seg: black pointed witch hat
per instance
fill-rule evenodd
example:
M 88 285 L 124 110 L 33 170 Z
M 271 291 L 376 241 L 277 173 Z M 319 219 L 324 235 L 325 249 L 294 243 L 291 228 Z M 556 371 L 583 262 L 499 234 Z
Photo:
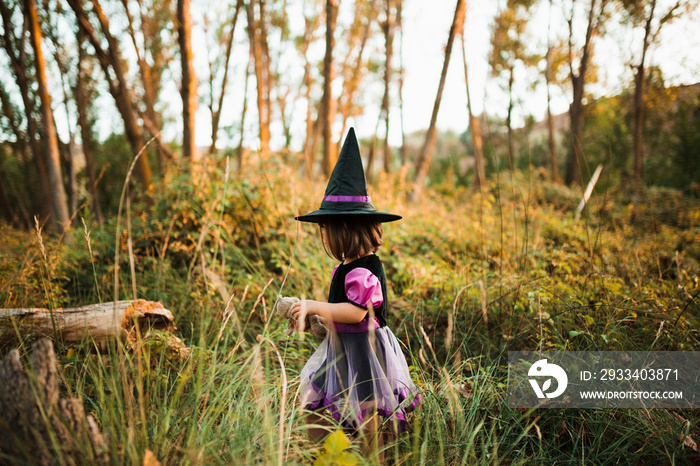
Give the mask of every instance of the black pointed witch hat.
M 350 128 L 335 166 L 332 173 L 319 209 L 308 214 L 296 217 L 296 220 L 315 223 L 321 223 L 326 217 L 347 216 L 360 216 L 374 219 L 380 222 L 388 222 L 400 220 L 401 216 L 376 210 L 367 192 L 367 187 L 359 147 L 354 129 Z

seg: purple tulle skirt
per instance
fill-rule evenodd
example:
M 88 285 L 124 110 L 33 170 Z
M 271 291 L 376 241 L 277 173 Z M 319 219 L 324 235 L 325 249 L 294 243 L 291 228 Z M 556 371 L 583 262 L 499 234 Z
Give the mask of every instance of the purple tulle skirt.
M 411 380 L 406 361 L 395 336 L 387 326 L 368 331 L 348 332 L 330 331 L 302 370 L 300 388 L 302 406 L 308 410 L 328 408 L 332 416 L 347 428 L 355 431 L 361 426 L 365 416 L 375 411 L 387 420 L 394 431 L 404 431 L 408 429 L 406 414 L 416 408 L 420 400 L 420 394 Z

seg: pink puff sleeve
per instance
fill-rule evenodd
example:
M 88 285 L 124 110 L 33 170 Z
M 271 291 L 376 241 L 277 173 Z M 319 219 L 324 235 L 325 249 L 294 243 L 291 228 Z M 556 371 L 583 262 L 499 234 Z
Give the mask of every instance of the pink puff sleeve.
M 345 284 L 345 289 L 348 299 L 355 304 L 367 309 L 371 305 L 373 309 L 377 309 L 383 304 L 383 296 L 380 282 L 378 278 L 367 269 L 359 267 L 352 270 L 346 275 Z

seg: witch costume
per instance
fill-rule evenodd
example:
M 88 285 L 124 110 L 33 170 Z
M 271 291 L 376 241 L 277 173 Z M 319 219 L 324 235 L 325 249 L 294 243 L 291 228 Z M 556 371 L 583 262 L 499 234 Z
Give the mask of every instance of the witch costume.
M 347 263 L 340 263 L 333 269 L 328 299 L 328 303 L 350 303 L 369 311 L 361 323 L 347 324 L 328 321 L 329 332 L 302 370 L 300 388 L 302 405 L 307 411 L 328 408 L 333 417 L 351 431 L 357 431 L 365 418 L 375 412 L 387 419 L 394 430 L 401 431 L 409 429 L 405 414 L 415 409 L 420 400 L 420 395 L 410 377 L 406 361 L 397 339 L 387 325 L 386 319 L 388 306 L 386 280 L 382 263 L 374 253 Z M 321 223 L 328 217 L 349 217 L 384 222 L 399 220 L 401 216 L 376 210 L 368 194 L 358 143 L 352 127 L 346 139 L 328 184 L 320 209 L 295 219 L 301 221 Z

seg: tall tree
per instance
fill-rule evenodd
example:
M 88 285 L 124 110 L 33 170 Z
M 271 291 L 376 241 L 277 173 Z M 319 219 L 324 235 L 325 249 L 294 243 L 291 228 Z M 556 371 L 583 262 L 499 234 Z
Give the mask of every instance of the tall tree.
M 182 78 L 181 83 L 181 95 L 183 103 L 183 157 L 192 162 L 198 162 L 200 158 L 195 142 L 195 116 L 198 104 L 198 81 L 194 70 L 191 37 L 192 22 L 190 10 L 190 0 L 177 0 L 177 21 L 178 41 L 180 52 Z
M 343 79 L 343 90 L 338 100 L 342 123 L 340 136 L 336 145 L 336 151 L 340 151 L 344 137 L 348 118 L 359 110 L 356 95 L 360 84 L 366 73 L 368 61 L 365 57 L 365 52 L 367 44 L 372 35 L 372 26 L 377 16 L 379 0 L 371 0 L 367 2 L 355 2 L 355 18 L 352 25 L 348 28 L 346 41 L 350 49 L 345 60 L 340 63 L 340 74 Z M 356 48 L 358 50 L 353 60 L 352 56 Z M 359 47 L 356 46 L 359 41 Z
M 63 144 L 56 130 L 59 152 L 63 162 L 61 170 L 67 173 L 65 185 L 69 208 L 69 213 L 71 217 L 77 213 L 79 192 L 78 181 L 78 165 L 77 160 L 76 131 L 71 104 L 72 99 L 70 90 L 71 82 L 75 82 L 77 66 L 73 54 L 73 50 L 66 44 L 65 37 L 61 36 L 59 23 L 62 19 L 62 5 L 45 2 L 37 11 L 41 25 L 46 54 L 53 57 L 55 68 L 58 72 L 58 87 L 60 100 L 55 100 L 57 109 L 60 101 L 65 112 L 65 116 L 62 120 L 67 131 L 68 142 Z M 58 97 L 54 93 L 54 98 Z
M 149 133 L 156 138 L 157 146 L 157 159 L 159 170 L 162 171 L 169 159 L 174 159 L 174 154 L 168 145 L 164 143 L 160 135 L 162 127 L 162 115 L 156 108 L 162 86 L 162 79 L 163 73 L 169 66 L 173 57 L 172 50 L 173 46 L 171 41 L 163 38 L 169 36 L 163 33 L 172 30 L 172 17 L 169 0 L 162 0 L 140 1 L 135 4 L 137 14 L 135 18 L 131 11 L 134 4 L 126 0 L 121 0 L 128 21 L 127 28 L 136 56 L 143 93 L 137 99 L 145 105 L 145 111 L 141 111 L 138 105 L 135 106 Z M 137 38 L 137 32 L 141 33 L 141 44 Z
M 256 5 L 265 0 L 250 0 L 246 6 L 248 22 L 248 30 L 249 40 L 257 84 L 257 100 L 260 142 L 260 151 L 263 153 L 269 153 L 270 133 L 270 128 L 269 83 L 266 64 L 268 58 L 265 54 L 266 47 L 262 42 L 267 39 L 263 37 L 263 24 L 265 17 L 261 15 L 256 19 Z M 264 8 L 260 5 L 259 12 L 265 12 Z
M 551 16 L 552 0 L 549 0 L 549 10 L 547 28 L 547 51 L 545 57 L 545 73 L 544 71 L 547 100 L 547 115 L 548 137 L 548 143 L 550 159 L 550 173 L 552 180 L 556 182 L 560 179 L 558 164 L 558 158 L 551 107 L 551 93 L 552 75 L 554 48 L 551 41 Z
M 406 164 L 406 149 L 404 123 L 404 105 L 403 92 L 405 72 L 403 57 L 403 45 L 404 41 L 403 28 L 403 16 L 402 9 L 404 0 L 398 0 L 397 13 L 397 25 L 400 36 L 400 47 L 399 54 L 400 58 L 399 85 L 399 93 L 400 123 L 402 140 L 400 150 L 400 158 L 402 167 Z
M 642 179 L 644 152 L 644 112 L 645 88 L 647 73 L 647 54 L 649 49 L 656 41 L 663 26 L 677 18 L 683 10 L 691 10 L 697 7 L 698 1 L 678 0 L 660 13 L 657 8 L 657 0 L 622 0 L 622 5 L 627 15 L 626 21 L 630 23 L 635 27 L 643 26 L 644 30 L 640 55 L 637 63 L 634 67 L 633 132 L 634 175 L 637 180 Z
M 78 56 L 76 84 L 74 90 L 78 119 L 81 134 L 83 154 L 85 158 L 88 187 L 91 208 L 99 224 L 104 223 L 104 217 L 100 206 L 95 169 L 94 151 L 95 143 L 92 132 L 92 120 L 90 114 L 91 103 L 94 97 L 94 88 L 91 81 L 92 65 L 85 52 L 85 37 L 82 31 L 78 30 L 77 36 Z
M 222 108 L 227 89 L 230 60 L 233 47 L 235 29 L 239 14 L 244 0 L 237 0 L 233 15 L 233 19 L 226 22 L 230 24 L 230 28 L 226 34 L 224 39 L 225 45 L 223 69 L 223 75 L 218 100 L 214 96 L 214 80 L 218 70 L 216 59 L 209 61 L 209 81 L 210 103 L 209 107 L 211 115 L 211 120 L 212 142 L 208 151 L 210 153 L 216 153 L 217 149 L 216 146 Z
M 508 0 L 505 8 L 496 16 L 491 43 L 491 51 L 489 59 L 492 75 L 496 77 L 506 75 L 507 82 L 506 87 L 508 95 L 508 105 L 506 121 L 507 131 L 509 167 L 512 171 L 514 165 L 515 149 L 513 135 L 512 121 L 514 105 L 514 97 L 513 92 L 515 68 L 519 62 L 528 65 L 532 64 L 533 60 L 527 52 L 524 37 L 526 27 L 529 20 L 529 10 L 535 0 Z
M 303 152 L 305 161 L 306 175 L 310 180 L 313 176 L 313 171 L 318 137 L 317 124 L 318 119 L 314 120 L 315 101 L 312 97 L 312 90 L 316 80 L 314 76 L 310 59 L 308 55 L 309 49 L 312 44 L 316 39 L 316 31 L 321 22 L 320 19 L 321 15 L 318 11 L 318 0 L 311 2 L 312 12 L 304 12 L 304 34 L 296 40 L 298 50 L 304 59 L 304 72 L 301 83 L 304 91 L 304 98 L 306 101 L 306 132 Z
M 249 59 L 246 65 L 244 82 L 243 97 L 243 103 L 241 113 L 240 133 L 239 138 L 239 143 L 236 150 L 237 166 L 238 171 L 242 170 L 243 160 L 243 148 L 245 125 L 245 120 L 247 112 L 247 106 L 248 86 L 250 75 L 250 70 L 252 61 L 252 57 L 249 53 Z
M 52 212 L 54 221 L 58 231 L 62 232 L 70 226 L 70 218 L 65 190 L 63 183 L 57 135 L 51 105 L 51 100 L 48 90 L 41 40 L 41 34 L 35 0 L 24 0 L 25 15 L 28 19 L 32 47 L 34 51 L 34 62 L 39 96 L 40 100 L 42 137 L 45 145 L 45 158 L 52 197 Z
M 91 0 L 93 10 L 99 22 L 101 30 L 107 41 L 108 47 L 103 49 L 102 43 L 91 23 L 88 14 L 80 0 L 67 0 L 75 14 L 79 27 L 88 39 L 95 51 L 96 56 L 105 76 L 109 89 L 124 123 L 125 133 L 134 157 L 138 154 L 145 145 L 142 130 L 138 124 L 136 110 L 132 91 L 128 84 L 125 66 L 117 39 L 111 34 L 109 21 L 97 0 Z M 152 177 L 150 164 L 146 156 L 141 156 L 138 161 L 138 173 L 142 184 L 147 190 L 150 186 Z
M 469 126 L 474 154 L 475 166 L 475 173 L 473 189 L 478 192 L 485 183 L 485 161 L 483 151 L 483 144 L 480 126 L 480 122 L 478 117 L 474 115 L 472 108 L 470 94 L 468 74 L 468 69 L 465 42 L 465 32 L 463 29 L 461 34 L 462 40 L 462 54 L 464 70 L 466 92 L 467 96 L 467 107 L 469 118 Z
M 384 81 L 384 94 L 382 100 L 380 114 L 384 116 L 385 125 L 384 152 L 384 171 L 387 173 L 391 172 L 392 162 L 392 155 L 388 140 L 389 130 L 390 87 L 393 69 L 392 67 L 394 35 L 395 23 L 396 23 L 395 0 L 386 0 L 386 18 L 382 26 L 385 38 L 385 58 Z
M 414 180 L 414 186 L 409 198 L 414 201 L 420 197 L 427 175 L 432 157 L 436 139 L 436 122 L 452 51 L 455 36 L 462 31 L 465 15 L 466 5 L 464 0 L 457 0 L 454 16 L 448 37 L 443 65 L 437 93 L 432 112 L 430 124 L 427 131 L 425 140 L 416 162 L 416 168 Z
M 334 34 L 335 30 L 339 0 L 326 0 L 326 46 L 323 64 L 323 94 L 321 102 L 321 121 L 323 145 L 323 167 L 325 176 L 329 177 L 335 164 L 335 147 L 332 140 L 332 125 L 335 119 L 335 110 L 334 101 L 332 97 L 332 83 L 335 76 L 333 58 L 333 51 L 335 44 Z
M 575 2 L 572 3 L 571 14 L 567 20 L 568 26 L 569 73 L 572 86 L 572 99 L 569 110 L 571 131 L 570 150 L 567 165 L 566 180 L 567 184 L 579 183 L 581 176 L 580 166 L 582 155 L 581 139 L 583 131 L 583 119 L 584 115 L 583 100 L 585 93 L 585 85 L 588 79 L 587 72 L 591 64 L 592 50 L 592 37 L 600 30 L 605 18 L 605 9 L 609 0 L 590 0 L 587 17 L 587 23 L 584 42 L 578 51 L 574 50 L 574 32 Z M 578 59 L 578 70 L 575 69 L 575 59 Z
M 8 2 L 0 1 L 0 11 L 3 23 L 3 33 L 0 37 L 4 49 L 9 57 L 16 83 L 19 88 L 24 110 L 24 115 L 26 122 L 26 137 L 40 182 L 40 187 L 42 195 L 42 201 L 38 204 L 42 215 L 51 215 L 52 210 L 49 206 L 53 205 L 52 197 L 46 164 L 39 140 L 39 125 L 36 119 L 36 106 L 35 99 L 30 86 L 33 77 L 27 73 L 33 68 L 27 57 L 26 46 L 26 38 L 28 26 L 28 17 L 24 17 L 20 34 L 15 35 L 13 18 L 14 10 L 21 11 L 21 7 L 15 8 Z M 3 111 L 7 110 L 3 105 Z M 24 166 L 28 169 L 28 164 Z

